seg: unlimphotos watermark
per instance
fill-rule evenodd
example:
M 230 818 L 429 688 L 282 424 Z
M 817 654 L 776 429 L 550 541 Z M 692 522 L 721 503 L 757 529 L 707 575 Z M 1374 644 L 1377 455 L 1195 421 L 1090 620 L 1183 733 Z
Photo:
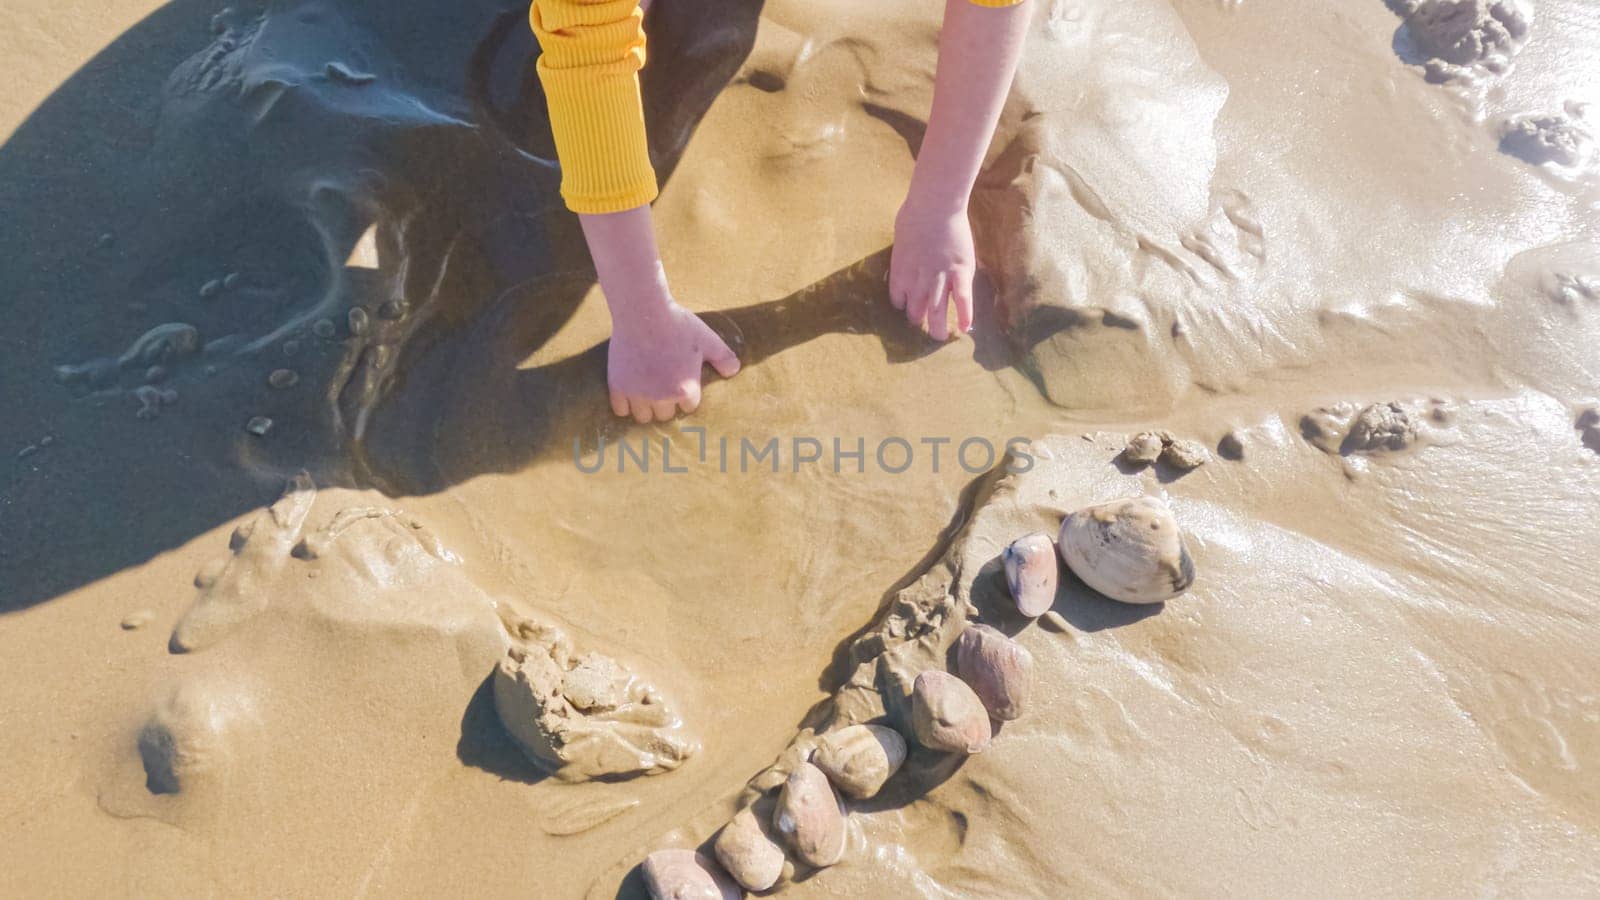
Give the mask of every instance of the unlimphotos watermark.
M 938 474 L 944 465 L 956 465 L 969 474 L 982 474 L 1003 461 L 1010 473 L 1028 472 L 1034 465 L 1029 438 L 1011 437 L 1000 446 L 985 437 L 922 436 L 915 438 L 889 436 L 869 442 L 866 437 L 766 436 L 762 438 L 711 436 L 703 426 L 680 427 L 680 432 L 697 437 L 697 447 L 685 452 L 666 437 L 607 440 L 604 435 L 598 437 L 592 453 L 586 453 L 581 437 L 573 440 L 573 462 L 580 472 L 591 475 L 602 471 L 683 474 L 697 468 L 724 473 L 799 473 L 811 466 L 837 474 L 878 472 L 899 475 L 921 465 Z

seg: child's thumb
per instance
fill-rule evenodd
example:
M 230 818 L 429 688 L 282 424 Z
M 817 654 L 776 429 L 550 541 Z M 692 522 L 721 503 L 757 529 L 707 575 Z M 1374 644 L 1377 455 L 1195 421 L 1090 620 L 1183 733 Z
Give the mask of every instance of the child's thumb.
M 706 362 L 710 364 L 717 373 L 724 378 L 731 378 L 741 370 L 741 364 L 736 354 L 722 339 L 712 333 L 712 343 L 705 355 Z

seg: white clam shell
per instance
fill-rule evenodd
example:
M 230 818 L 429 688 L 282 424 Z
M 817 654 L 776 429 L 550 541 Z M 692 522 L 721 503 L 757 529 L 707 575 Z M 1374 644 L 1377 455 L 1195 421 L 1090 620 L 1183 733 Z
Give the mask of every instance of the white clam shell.
M 1095 591 L 1118 601 L 1137 604 L 1158 603 L 1176 596 L 1192 585 L 1196 572 L 1175 518 L 1164 502 L 1152 496 L 1114 501 L 1082 509 L 1068 516 L 1062 524 L 1058 543 L 1060 554 L 1070 570 Z
M 824 772 L 842 793 L 856 799 L 865 799 L 876 795 L 888 779 L 896 772 L 906 759 L 907 745 L 904 738 L 893 729 L 883 725 L 868 724 L 850 726 L 827 734 L 821 740 L 810 761 Z
M 648 856 L 642 866 L 642 872 L 646 886 L 653 900 L 742 900 L 743 892 L 714 862 L 691 850 L 681 849 L 657 850 Z
M 809 762 L 802 762 L 788 777 L 780 793 L 774 817 L 774 826 L 802 862 L 818 868 L 834 865 L 842 858 L 846 843 L 846 814 L 843 803 L 823 772 Z
M 1007 547 L 1003 554 L 1003 560 L 1008 588 L 1019 612 L 1031 618 L 1041 615 L 1053 605 L 1058 584 L 1059 563 L 1054 543 L 1047 534 L 1036 533 L 1020 538 Z

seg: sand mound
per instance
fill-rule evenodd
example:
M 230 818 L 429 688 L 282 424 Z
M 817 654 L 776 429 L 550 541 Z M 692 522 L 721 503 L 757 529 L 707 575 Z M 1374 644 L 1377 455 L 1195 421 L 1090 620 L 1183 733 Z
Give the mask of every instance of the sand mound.
M 1397 0 L 1395 5 L 1404 17 L 1403 29 L 1417 53 L 1423 56 L 1430 80 L 1443 80 L 1468 74 L 1476 70 L 1502 75 L 1509 67 L 1512 59 L 1525 43 L 1529 29 L 1529 14 L 1519 0 Z

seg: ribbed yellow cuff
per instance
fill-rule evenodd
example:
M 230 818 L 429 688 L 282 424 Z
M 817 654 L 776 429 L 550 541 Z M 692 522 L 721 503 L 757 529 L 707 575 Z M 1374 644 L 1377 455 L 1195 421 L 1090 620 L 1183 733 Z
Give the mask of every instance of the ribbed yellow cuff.
M 545 93 L 553 135 L 563 172 L 561 192 L 568 207 L 578 213 L 614 213 L 647 204 L 657 197 L 657 182 L 650 160 L 637 73 L 645 62 L 646 42 L 638 0 L 538 0 L 530 5 L 530 22 L 542 49 L 537 68 Z
M 589 214 L 618 212 L 651 203 L 659 192 L 650 157 L 637 75 L 633 71 L 600 73 L 548 69 L 541 65 L 538 70 L 545 90 L 553 134 L 563 173 L 561 193 L 568 207 L 575 212 Z

